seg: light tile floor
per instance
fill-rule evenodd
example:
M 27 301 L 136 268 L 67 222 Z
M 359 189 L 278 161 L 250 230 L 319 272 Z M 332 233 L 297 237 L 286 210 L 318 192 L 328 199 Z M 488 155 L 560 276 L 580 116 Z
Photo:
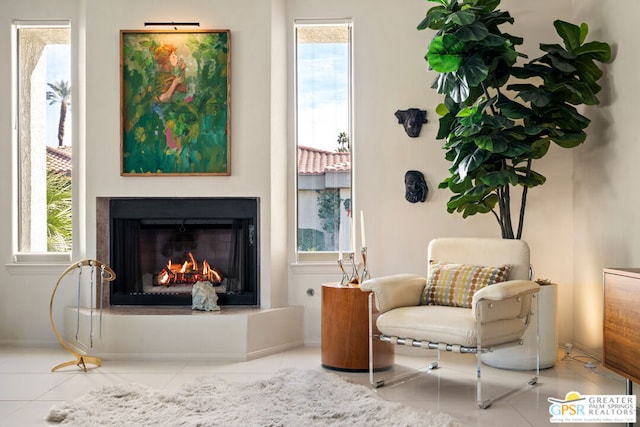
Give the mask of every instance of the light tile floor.
M 291 368 L 322 370 L 320 347 L 304 347 L 246 362 L 227 362 L 195 360 L 145 360 L 105 359 L 101 368 L 93 368 L 85 373 L 74 366 L 54 373 L 49 372 L 54 365 L 72 359 L 62 348 L 33 348 L 0 346 L 0 427 L 24 427 L 49 425 L 44 419 L 50 408 L 58 402 L 79 397 L 98 386 L 132 382 L 141 383 L 163 390 L 170 390 L 203 375 L 218 375 L 230 381 L 244 382 L 267 378 L 280 369 Z M 406 405 L 450 413 L 466 425 L 496 427 L 541 426 L 550 425 L 547 397 L 563 398 L 570 391 L 577 391 L 582 394 L 625 394 L 625 383 L 621 378 L 601 366 L 598 361 L 575 351 L 571 358 L 565 360 L 561 353 L 555 367 L 541 371 L 539 384 L 532 388 L 526 386 L 518 393 L 497 401 L 489 409 L 480 410 L 475 403 L 475 356 L 443 353 L 440 368 L 407 381 L 383 387 L 376 391 L 383 399 L 402 402 Z M 530 372 L 507 371 L 483 367 L 484 389 L 490 393 L 500 394 L 508 387 L 525 384 Z M 380 374 L 387 376 L 425 365 L 429 359 L 397 355 L 395 368 Z M 340 373 L 346 380 L 368 385 L 368 373 Z M 583 366 L 588 362 L 593 362 L 596 368 L 590 369 Z M 601 424 L 612 427 L 617 424 Z

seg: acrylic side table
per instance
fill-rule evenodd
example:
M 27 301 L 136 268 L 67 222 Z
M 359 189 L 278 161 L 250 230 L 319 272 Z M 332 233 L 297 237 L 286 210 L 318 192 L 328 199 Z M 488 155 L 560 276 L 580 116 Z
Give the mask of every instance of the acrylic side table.
M 369 292 L 363 291 L 358 287 L 348 286 L 341 286 L 337 283 L 324 283 L 322 287 L 321 359 L 323 367 L 343 371 L 369 371 L 368 313 L 368 298 Z M 394 352 L 392 344 L 382 342 L 374 338 L 373 349 L 373 362 L 374 370 L 383 370 L 391 367 L 394 362 Z M 374 325 L 374 334 L 380 333 Z M 374 311 L 374 322 L 376 315 Z

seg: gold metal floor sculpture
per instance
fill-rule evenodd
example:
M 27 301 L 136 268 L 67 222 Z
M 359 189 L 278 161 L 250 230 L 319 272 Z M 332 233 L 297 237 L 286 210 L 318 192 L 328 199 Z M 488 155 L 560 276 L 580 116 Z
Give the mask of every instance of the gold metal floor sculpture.
M 87 370 L 86 363 L 92 364 L 98 367 L 102 364 L 101 360 L 97 357 L 79 354 L 62 338 L 55 325 L 53 317 L 53 305 L 56 292 L 61 282 L 66 275 L 76 271 L 78 272 L 78 311 L 80 308 L 80 299 L 81 277 L 83 268 L 89 267 L 90 273 L 90 290 L 93 297 L 94 286 L 100 286 L 99 292 L 103 293 L 104 282 L 110 282 L 115 280 L 116 276 L 115 272 L 105 264 L 96 260 L 88 259 L 73 263 L 61 274 L 57 281 L 52 293 L 50 303 L 50 319 L 53 330 L 56 336 L 62 345 L 76 359 L 71 361 L 62 363 L 52 368 L 52 372 L 68 366 L 76 365 L 86 372 Z M 99 271 L 99 283 L 95 283 L 96 275 Z M 93 327 L 93 307 L 92 310 L 91 327 Z M 92 329 L 91 336 L 91 346 L 93 345 L 93 341 Z M 100 301 L 100 313 L 102 313 L 102 304 Z M 102 294 L 98 300 L 102 301 Z M 92 305 L 95 298 L 91 298 Z

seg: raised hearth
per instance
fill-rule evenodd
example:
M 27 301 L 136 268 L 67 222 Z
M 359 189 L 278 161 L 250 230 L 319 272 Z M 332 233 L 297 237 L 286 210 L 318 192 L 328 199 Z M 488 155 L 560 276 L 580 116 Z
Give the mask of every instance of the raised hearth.
M 79 346 L 78 350 L 90 355 L 108 359 L 121 357 L 149 359 L 154 358 L 224 360 L 250 360 L 304 345 L 302 326 L 304 322 L 304 308 L 299 306 L 266 309 L 254 307 L 224 307 L 221 311 L 213 312 L 194 311 L 189 307 L 118 306 L 105 309 L 101 316 L 99 312 L 88 308 L 66 307 L 64 311 L 64 336 L 67 342 Z M 93 330 L 90 325 L 93 313 Z

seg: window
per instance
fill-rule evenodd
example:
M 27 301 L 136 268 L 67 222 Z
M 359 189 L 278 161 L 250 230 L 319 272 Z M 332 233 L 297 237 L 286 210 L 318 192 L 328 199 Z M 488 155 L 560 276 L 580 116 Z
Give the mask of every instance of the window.
M 72 92 L 70 50 L 71 30 L 68 22 L 34 23 L 14 23 L 15 75 L 14 79 L 16 90 L 14 117 L 15 117 L 17 153 L 15 157 L 17 178 L 17 218 L 18 229 L 16 250 L 18 254 L 53 253 L 67 253 L 71 251 L 72 238 L 71 149 L 72 145 L 71 124 Z
M 347 21 L 297 21 L 295 25 L 296 120 L 297 162 L 297 249 L 299 259 L 304 259 L 305 255 L 351 250 L 351 202 L 352 198 L 351 183 L 351 23 Z

